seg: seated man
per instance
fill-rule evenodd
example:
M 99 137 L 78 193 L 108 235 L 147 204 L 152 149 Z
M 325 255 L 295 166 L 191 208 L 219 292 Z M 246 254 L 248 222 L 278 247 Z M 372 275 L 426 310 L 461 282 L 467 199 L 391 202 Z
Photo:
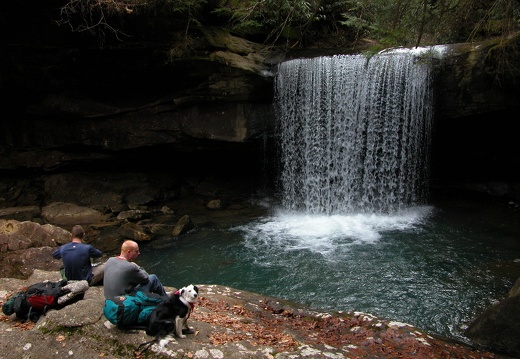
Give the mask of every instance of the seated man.
M 150 292 L 158 294 L 162 296 L 167 296 L 163 286 L 155 274 L 148 274 L 145 270 L 133 262 L 140 254 L 138 243 L 128 240 L 121 245 L 121 251 L 119 256 L 109 258 L 105 264 L 104 273 L 104 293 L 105 299 L 111 299 L 116 296 L 130 295 L 136 291 Z
M 72 238 L 70 242 L 63 245 L 52 253 L 53 258 L 58 259 L 62 259 L 64 267 L 64 275 L 67 280 L 86 280 L 90 285 L 94 285 L 103 279 L 103 265 L 99 265 L 93 268 L 91 262 L 91 258 L 99 258 L 103 256 L 102 252 L 90 245 L 82 242 L 85 237 L 85 232 L 82 226 L 76 224 L 71 231 Z

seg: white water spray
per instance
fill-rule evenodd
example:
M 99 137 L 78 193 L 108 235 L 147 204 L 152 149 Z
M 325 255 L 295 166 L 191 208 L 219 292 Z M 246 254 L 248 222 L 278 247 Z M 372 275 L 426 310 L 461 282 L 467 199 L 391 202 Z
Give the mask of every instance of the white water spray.
M 325 57 L 287 61 L 280 65 L 276 81 L 276 98 L 280 128 L 282 167 L 281 180 L 283 204 L 286 209 L 315 214 L 390 213 L 423 203 L 427 193 L 427 188 L 432 102 L 430 67 L 414 53 L 401 52 L 390 54 L 381 54 L 368 59 L 362 55 Z

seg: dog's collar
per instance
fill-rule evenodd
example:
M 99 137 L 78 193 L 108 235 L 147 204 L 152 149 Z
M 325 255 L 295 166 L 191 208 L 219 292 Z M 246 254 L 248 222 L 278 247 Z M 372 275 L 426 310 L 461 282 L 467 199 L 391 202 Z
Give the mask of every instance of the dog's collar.
M 194 309 L 195 305 L 195 303 L 189 302 L 183 297 L 183 296 L 179 295 L 179 299 L 187 306 L 191 307 L 192 311 Z M 180 294 L 178 289 L 174 294 Z

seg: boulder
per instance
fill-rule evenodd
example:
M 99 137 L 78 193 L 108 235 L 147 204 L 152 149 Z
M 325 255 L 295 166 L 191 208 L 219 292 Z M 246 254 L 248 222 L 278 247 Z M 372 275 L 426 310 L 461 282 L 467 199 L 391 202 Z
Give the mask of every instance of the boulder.
M 173 237 L 174 236 L 180 236 L 180 235 L 184 234 L 195 227 L 195 226 L 191 219 L 189 215 L 184 215 L 179 219 L 174 228 L 172 232 Z
M 9 252 L 1 256 L 0 272 L 2 276 L 10 276 L 14 278 L 27 278 L 33 273 L 35 269 L 40 269 L 48 271 L 54 271 L 58 272 L 62 265 L 60 260 L 53 259 L 52 253 L 57 247 L 46 247 L 29 248 L 22 250 Z
M 68 305 L 59 310 L 51 310 L 37 323 L 37 329 L 50 331 L 62 328 L 76 328 L 94 324 L 100 321 L 103 316 L 104 296 L 102 287 L 93 286 L 86 291 L 83 299 L 79 301 L 79 306 L 74 304 Z
M 117 223 L 105 223 L 102 225 L 98 225 L 90 226 L 94 234 L 92 240 L 89 240 L 88 243 L 105 253 L 118 252 L 120 248 L 122 238 L 119 232 L 121 225 L 118 221 Z
M 117 216 L 117 220 L 137 221 L 145 218 L 149 218 L 151 214 L 150 213 L 149 211 L 143 210 L 136 209 L 132 210 L 129 210 L 120 212 Z
M 483 347 L 495 351 L 514 357 L 520 357 L 520 279 L 518 279 L 513 287 L 510 291 L 508 297 L 489 308 L 482 314 L 472 322 L 465 332 L 468 337 Z
M 0 234 L 0 252 L 16 251 L 29 248 L 31 245 L 31 240 L 28 238 L 21 235 L 15 234 Z
M 21 222 L 14 220 L 0 220 L 0 252 L 15 251 L 32 247 L 47 246 L 55 246 L 56 244 L 50 234 L 38 223 L 27 221 Z
M 207 207 L 208 209 L 213 210 L 221 210 L 222 208 L 222 201 L 218 199 L 216 199 L 208 202 Z
M 23 206 L 19 207 L 0 208 L 0 219 L 14 219 L 20 221 L 30 221 L 40 216 L 41 212 L 40 207 L 36 206 Z
M 92 207 L 93 206 L 102 204 L 111 207 L 119 205 L 123 200 L 123 196 L 122 192 L 125 186 L 119 186 L 119 182 L 115 176 L 94 176 L 80 172 L 74 173 L 53 174 L 48 176 L 44 179 L 44 188 L 47 198 L 49 198 L 49 203 L 58 202 L 65 202 L 63 203 L 73 202 L 79 205 Z
M 518 278 L 509 292 L 508 295 L 510 297 L 520 296 L 520 278 Z
M 39 268 L 47 270 L 59 270 L 62 262 L 52 258 L 52 251 L 56 249 L 56 243 L 54 239 L 54 233 L 59 233 L 58 237 L 61 238 L 62 233 L 59 228 L 53 226 L 47 225 L 42 226 L 37 223 L 27 221 L 21 222 L 14 220 L 0 220 L 0 272 L 2 276 L 9 276 L 17 278 L 25 278 L 32 274 L 35 268 Z M 67 238 L 70 240 L 70 233 Z
M 71 226 L 78 224 L 87 224 L 104 222 L 109 216 L 97 210 L 91 208 L 79 206 L 75 204 L 71 203 L 54 202 L 42 208 L 42 216 L 50 223 L 62 226 Z
M 151 224 L 150 229 L 151 233 L 157 236 L 170 236 L 176 226 L 172 225 L 158 223 L 156 224 Z
M 151 236 L 147 233 L 143 227 L 133 223 L 126 223 L 119 228 L 118 233 L 121 236 L 125 238 L 134 240 L 137 242 L 146 242 L 152 240 Z
M 61 245 L 70 242 L 71 238 L 71 233 L 68 231 L 60 227 L 49 224 L 44 224 L 43 226 L 42 224 L 42 229 L 51 237 L 56 244 Z
M 149 187 L 144 187 L 146 188 L 141 188 L 130 193 L 124 197 L 124 201 L 127 203 L 130 208 L 136 208 L 140 206 L 146 205 L 156 200 L 159 196 L 160 192 L 157 188 Z

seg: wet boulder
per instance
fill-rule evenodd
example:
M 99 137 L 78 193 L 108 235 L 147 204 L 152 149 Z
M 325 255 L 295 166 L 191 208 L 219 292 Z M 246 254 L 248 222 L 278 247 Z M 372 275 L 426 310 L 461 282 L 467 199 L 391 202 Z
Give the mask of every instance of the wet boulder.
M 466 331 L 466 335 L 480 345 L 486 348 L 515 357 L 520 357 L 520 278 L 509 293 L 508 297 L 489 308 L 481 315 L 472 322 Z
M 179 219 L 174 228 L 172 232 L 173 237 L 174 236 L 179 236 L 186 233 L 195 227 L 195 226 L 189 215 L 184 215 Z
M 150 234 L 146 232 L 145 228 L 139 225 L 130 222 L 121 226 L 118 231 L 119 235 L 125 238 L 134 240 L 137 242 L 146 242 L 151 240 L 152 238 Z

